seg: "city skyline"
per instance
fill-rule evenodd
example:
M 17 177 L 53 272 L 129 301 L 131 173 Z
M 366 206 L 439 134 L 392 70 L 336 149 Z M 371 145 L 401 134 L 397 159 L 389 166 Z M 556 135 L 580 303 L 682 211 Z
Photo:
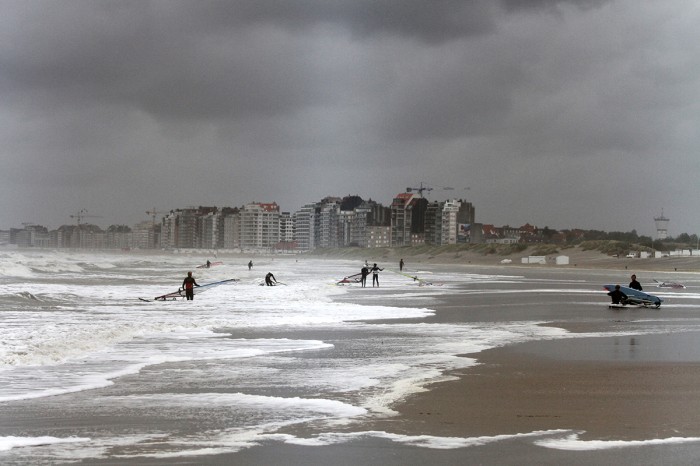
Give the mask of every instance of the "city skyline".
M 252 201 L 236 205 L 230 205 L 206 206 L 202 205 L 192 206 L 182 206 L 166 210 L 150 209 L 143 212 L 148 218 L 144 218 L 132 224 L 122 224 L 109 222 L 104 216 L 94 215 L 84 209 L 69 215 L 71 221 L 65 222 L 58 225 L 52 225 L 40 222 L 23 222 L 22 225 L 0 226 L 0 231 L 32 225 L 45 227 L 52 231 L 57 228 L 79 224 L 84 225 L 94 225 L 106 230 L 110 226 L 126 225 L 131 228 L 141 224 L 149 223 L 161 224 L 164 217 L 175 212 L 183 211 L 189 209 L 214 208 L 220 211 L 226 209 L 240 209 L 247 205 L 258 204 L 277 205 L 280 213 L 286 212 L 292 215 L 301 211 L 304 206 L 322 204 L 322 198 L 305 204 L 299 210 L 286 210 L 275 201 L 265 202 Z M 522 223 L 506 222 L 500 224 L 479 218 L 474 219 L 479 224 L 492 225 L 498 228 L 503 227 L 518 227 L 526 225 L 531 225 L 540 229 L 549 228 L 557 231 L 588 230 L 597 230 L 609 232 L 629 232 L 636 231 L 639 235 L 652 237 L 654 239 L 672 238 L 681 234 L 697 235 L 697 233 L 688 231 L 674 231 L 667 226 L 672 222 L 662 211 L 660 216 L 655 216 L 651 219 L 652 225 L 650 233 L 645 233 L 643 229 L 635 228 L 628 230 L 602 230 L 595 228 L 590 228 L 584 225 L 568 226 L 541 225 L 527 221 Z M 470 202 L 467 197 L 455 197 L 447 199 L 427 201 L 443 203 L 452 200 L 458 200 L 466 202 Z M 389 208 L 392 202 L 384 202 L 374 199 L 363 199 L 363 201 L 372 201 Z M 360 195 L 347 195 L 345 196 L 325 196 L 324 199 L 351 197 Z M 663 237 L 659 237 L 660 232 L 659 228 L 663 228 Z M 663 226 L 659 225 L 659 220 L 663 220 Z
M 329 195 L 356 194 L 385 203 L 407 187 L 433 186 L 429 199 L 466 198 L 479 208 L 479 218 L 489 223 L 638 232 L 653 236 L 653 218 L 663 212 L 671 219 L 670 234 L 700 232 L 696 203 L 700 173 L 700 110 L 696 97 L 700 92 L 699 5 L 677 0 L 584 0 L 368 1 L 172 0 L 166 1 L 2 0 L 0 63 L 0 159 L 0 225 L 7 228 L 27 222 L 67 225 L 82 208 L 109 224 L 131 225 L 148 218 L 143 211 L 194 205 L 237 205 L 241 202 L 276 202 L 287 212 Z

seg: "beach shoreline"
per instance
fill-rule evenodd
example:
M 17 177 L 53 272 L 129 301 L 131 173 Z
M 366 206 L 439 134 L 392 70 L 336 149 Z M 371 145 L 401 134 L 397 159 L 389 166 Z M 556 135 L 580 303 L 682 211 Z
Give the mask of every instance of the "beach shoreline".
M 693 353 L 691 360 L 658 360 L 659 352 L 670 345 L 675 334 L 657 335 L 655 343 L 659 349 L 647 353 L 642 360 L 626 361 L 612 360 L 604 353 L 587 354 L 576 334 L 597 333 L 602 336 L 582 338 L 593 347 L 614 341 L 616 351 L 626 348 L 631 351 L 640 343 L 634 336 L 604 336 L 624 330 L 626 320 L 637 320 L 659 316 L 644 308 L 641 314 L 614 314 L 575 321 L 551 321 L 541 324 L 563 329 L 572 334 L 572 338 L 514 344 L 465 355 L 478 361 L 476 366 L 449 373 L 455 380 L 432 384 L 426 387 L 426 391 L 412 395 L 393 408 L 399 413 L 397 417 L 372 422 L 369 428 L 411 435 L 427 434 L 454 437 L 513 434 L 560 429 L 580 432 L 581 438 L 601 440 L 644 440 L 675 437 L 700 437 L 700 403 L 697 399 L 697 389 L 700 385 L 700 354 Z M 457 293 L 435 306 L 436 316 L 428 320 L 439 321 L 445 318 L 446 309 L 459 307 L 462 297 Z M 610 275 L 620 275 L 620 269 L 610 269 L 599 262 L 583 260 L 581 270 L 610 271 Z M 508 266 L 499 267 L 505 273 L 517 273 L 533 267 L 555 271 L 557 266 Z M 568 360 L 560 356 L 575 340 L 580 356 Z M 651 267 L 652 272 L 667 273 L 674 263 L 668 260 L 665 267 Z M 547 350 L 530 351 L 525 349 L 545 345 Z M 689 263 L 687 259 L 674 262 L 676 266 Z M 474 270 L 482 269 L 484 265 L 474 265 Z M 647 290 L 653 294 L 660 290 Z M 698 272 L 690 271 L 689 277 Z

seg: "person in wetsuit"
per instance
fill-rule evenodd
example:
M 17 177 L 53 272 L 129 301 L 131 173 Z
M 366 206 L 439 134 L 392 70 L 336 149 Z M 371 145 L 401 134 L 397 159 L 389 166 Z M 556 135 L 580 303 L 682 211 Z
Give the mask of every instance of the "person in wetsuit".
M 361 269 L 361 277 L 360 282 L 362 287 L 365 287 L 366 285 L 366 281 L 368 273 L 369 275 L 369 271 L 368 267 L 364 266 Z
M 265 277 L 265 284 L 268 286 L 272 286 L 277 283 L 276 279 L 272 273 L 270 271 Z M 274 279 L 274 283 L 273 285 L 273 281 Z
M 188 272 L 187 277 L 183 281 L 182 287 L 185 291 L 187 301 L 188 300 L 193 300 L 194 294 L 193 289 L 195 286 L 197 287 L 201 286 L 196 283 L 196 281 L 192 275 L 192 272 Z
M 627 298 L 626 294 L 620 290 L 620 285 L 615 285 L 615 289 L 614 290 L 609 292 L 607 296 L 611 296 L 612 304 L 617 305 L 624 302 Z
M 634 290 L 642 291 L 642 287 L 640 283 L 637 280 L 636 275 L 633 274 L 631 277 L 631 281 L 629 285 L 629 288 L 636 289 Z
M 383 270 L 384 269 L 378 267 L 376 263 L 374 263 L 373 267 L 370 269 L 373 275 L 373 287 L 375 286 L 375 282 L 377 287 L 379 287 L 379 283 L 378 276 L 379 276 L 378 272 Z

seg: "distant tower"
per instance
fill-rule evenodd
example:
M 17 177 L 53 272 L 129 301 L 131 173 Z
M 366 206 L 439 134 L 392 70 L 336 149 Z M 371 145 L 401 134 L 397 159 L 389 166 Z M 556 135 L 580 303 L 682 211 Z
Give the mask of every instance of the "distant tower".
M 654 218 L 656 226 L 656 238 L 662 240 L 668 238 L 668 224 L 670 220 L 663 215 L 663 208 L 660 216 Z

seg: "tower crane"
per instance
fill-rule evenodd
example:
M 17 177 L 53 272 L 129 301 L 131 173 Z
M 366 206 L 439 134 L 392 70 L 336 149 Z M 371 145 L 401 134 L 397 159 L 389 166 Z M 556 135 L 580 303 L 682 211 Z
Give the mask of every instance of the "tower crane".
M 435 188 L 428 185 L 421 181 L 419 187 L 407 187 L 405 192 L 418 192 L 422 199 L 423 195 L 424 191 L 430 192 Z M 454 187 L 436 186 L 446 191 L 451 191 L 455 189 Z
M 155 225 L 155 221 L 156 215 L 167 213 L 163 211 L 158 211 L 158 210 L 154 208 L 151 210 L 149 210 L 145 212 L 146 214 L 151 216 L 152 218 L 152 223 L 154 227 Z
M 79 228 L 81 224 L 81 221 L 85 218 L 101 218 L 101 216 L 97 215 L 92 215 L 88 214 L 86 209 L 81 209 L 81 210 L 74 214 L 70 215 L 70 218 L 72 218 L 76 219 L 77 225 Z

